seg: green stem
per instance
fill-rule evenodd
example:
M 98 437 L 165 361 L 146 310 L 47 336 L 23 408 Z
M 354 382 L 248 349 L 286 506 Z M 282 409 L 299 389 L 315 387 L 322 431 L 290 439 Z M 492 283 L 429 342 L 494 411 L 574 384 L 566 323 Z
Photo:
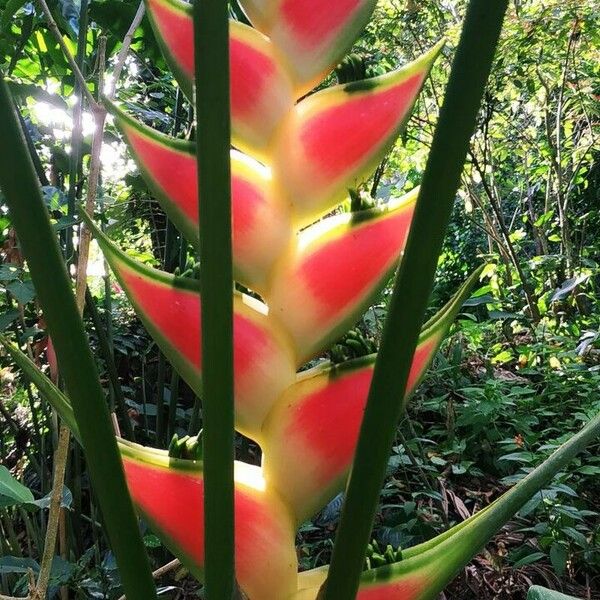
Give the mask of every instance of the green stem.
M 100 316 L 93 297 L 89 289 L 86 286 L 86 306 L 88 310 L 98 337 L 99 346 L 105 361 L 109 381 L 120 412 L 126 438 L 135 441 L 135 436 L 131 422 L 129 417 L 125 397 L 121 385 L 107 333 L 104 328 L 104 324 Z
M 166 377 L 166 358 L 159 348 L 157 375 L 156 425 L 156 443 L 158 447 L 165 447 L 166 441 L 164 433 L 165 429 L 165 414 L 164 397 Z
M 361 570 L 388 458 L 400 412 L 405 408 L 396 401 L 404 393 L 411 363 L 434 280 L 435 271 L 466 155 L 495 51 L 508 1 L 504 0 L 472 0 L 469 6 L 428 160 L 406 249 L 396 280 L 362 426 L 339 529 L 334 548 L 331 567 L 324 594 L 326 600 L 352 600 L 356 595 Z
M 45 172 L 44 167 L 40 159 L 39 155 L 28 130 L 27 129 L 26 124 L 20 112 L 19 113 L 19 120 L 21 128 L 25 137 L 29 152 L 38 178 L 42 186 L 49 186 L 50 184 Z
M 203 374 L 203 401 L 205 498 L 204 503 L 205 527 L 205 576 L 206 596 L 208 600 L 226 600 L 234 594 L 234 495 L 233 472 L 234 444 L 233 385 L 233 289 L 231 229 L 230 168 L 229 44 L 228 2 L 221 0 L 204 0 L 194 3 L 195 58 L 197 134 L 197 154 L 199 178 L 200 216 L 202 231 L 200 236 L 202 355 L 205 368 Z
M 0 85 L 0 154 L 4 157 L 0 164 L 0 184 L 10 211 L 12 221 L 28 264 L 60 364 L 61 372 L 70 396 L 86 453 L 92 482 L 104 514 L 109 539 L 116 557 L 125 589 L 130 599 L 149 600 L 157 596 L 131 500 L 128 493 L 123 470 L 111 422 L 93 359 L 76 305 L 68 275 L 46 209 L 12 101 L 3 79 Z

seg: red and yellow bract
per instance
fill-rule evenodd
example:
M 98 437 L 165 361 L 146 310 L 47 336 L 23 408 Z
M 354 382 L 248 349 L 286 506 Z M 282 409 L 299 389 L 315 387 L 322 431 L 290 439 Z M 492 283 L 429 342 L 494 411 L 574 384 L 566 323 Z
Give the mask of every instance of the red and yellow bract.
M 233 260 L 236 279 L 263 299 L 236 293 L 234 303 L 235 428 L 260 444 L 263 454 L 261 467 L 235 462 L 235 566 L 238 585 L 251 600 L 316 600 L 327 577 L 327 567 L 299 573 L 294 543 L 296 527 L 343 490 L 352 462 L 374 367 L 375 355 L 338 365 L 325 364 L 297 373 L 308 359 L 316 356 L 349 329 L 381 290 L 401 258 L 411 224 L 418 191 L 370 209 L 348 213 L 337 210 L 349 190 L 366 180 L 397 137 L 441 48 L 440 44 L 411 64 L 381 77 L 330 87 L 305 96 L 337 65 L 369 18 L 376 0 L 329 0 L 325 11 L 321 0 L 239 0 L 256 29 L 234 22 L 230 28 L 232 130 L 232 178 Z M 403 551 L 401 561 L 362 573 L 358 600 L 432 600 L 492 534 L 598 432 L 598 418 L 506 494 L 465 521 L 433 539 Z M 147 448 L 118 439 L 131 496 L 140 511 L 167 545 L 200 580 L 204 575 L 203 461 L 171 457 L 166 451 Z M 157 344 L 195 392 L 200 393 L 203 365 L 201 350 L 199 283 L 141 265 L 116 247 L 84 214 L 121 285 Z M 157 133 L 108 104 L 140 168 L 167 214 L 192 244 L 198 245 L 198 189 L 194 144 Z M 146 0 L 149 16 L 165 56 L 186 95 L 192 96 L 194 64 L 191 5 L 181 0 Z M 444 308 L 424 326 L 413 360 L 405 397 L 411 393 L 424 374 L 456 314 L 480 275 L 476 271 Z M 78 426 L 68 399 L 23 353 L 0 338 L 10 354 L 79 438 Z

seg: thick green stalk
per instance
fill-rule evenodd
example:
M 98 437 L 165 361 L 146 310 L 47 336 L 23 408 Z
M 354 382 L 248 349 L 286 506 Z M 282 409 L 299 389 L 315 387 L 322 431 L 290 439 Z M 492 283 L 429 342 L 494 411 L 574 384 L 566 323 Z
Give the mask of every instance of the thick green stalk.
M 404 393 L 411 363 L 434 280 L 436 265 L 451 212 L 471 136 L 475 128 L 477 115 L 489 73 L 507 5 L 507 0 L 472 0 L 468 9 L 429 156 L 405 253 L 396 280 L 369 395 L 332 560 L 324 596 L 328 600 L 350 600 L 355 597 L 365 552 L 367 546 L 398 418 L 403 407 L 396 401 Z
M 230 165 L 229 44 L 228 4 L 226 0 L 203 0 L 194 3 L 194 10 L 197 137 L 201 233 L 200 238 L 200 268 L 203 378 L 202 390 L 203 404 L 205 497 L 204 502 L 205 528 L 205 585 L 207 600 L 225 600 L 232 597 L 234 590 L 234 499 L 233 476 L 234 441 L 233 394 L 233 288 L 231 232 Z
M 125 589 L 130 599 L 149 600 L 157 597 L 147 558 L 126 484 L 121 462 L 104 396 L 71 288 L 71 284 L 42 198 L 37 180 L 6 84 L 2 79 L 0 86 L 0 154 L 4 157 L 0 164 L 0 184 L 10 211 L 11 218 L 27 261 L 59 360 L 61 371 L 72 403 L 86 453 L 92 482 L 103 512 L 108 535 L 117 560 Z

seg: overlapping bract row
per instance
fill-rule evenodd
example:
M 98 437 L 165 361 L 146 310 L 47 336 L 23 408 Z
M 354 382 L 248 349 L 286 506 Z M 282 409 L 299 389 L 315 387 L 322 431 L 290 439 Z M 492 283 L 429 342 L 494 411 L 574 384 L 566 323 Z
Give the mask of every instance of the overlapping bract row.
M 263 467 L 236 464 L 236 574 L 243 591 L 254 600 L 281 600 L 291 596 L 316 597 L 308 584 L 298 587 L 294 537 L 295 527 L 326 504 L 344 485 L 351 465 L 373 370 L 374 355 L 345 365 L 323 367 L 296 375 L 297 369 L 324 350 L 353 325 L 384 285 L 396 266 L 406 243 L 418 190 L 374 209 L 325 216 L 345 199 L 349 190 L 364 182 L 401 131 L 439 49 L 439 45 L 409 65 L 381 77 L 329 87 L 303 98 L 341 59 L 373 11 L 375 0 L 333 0 L 324 12 L 316 0 L 247 0 L 243 5 L 255 28 L 232 21 L 230 28 L 232 150 L 232 200 L 234 273 L 239 282 L 261 295 L 263 302 L 238 293 L 234 300 L 235 428 L 258 442 L 263 450 Z M 117 278 L 144 323 L 168 359 L 199 395 L 202 375 L 200 297 L 197 282 L 142 266 L 120 251 L 85 216 Z M 202 463 L 172 458 L 165 453 L 121 442 L 125 471 L 136 507 L 199 578 L 203 568 Z M 172 139 L 137 122 L 116 106 L 106 102 L 146 178 L 170 218 L 192 244 L 198 245 L 199 209 L 195 144 Z M 146 0 L 149 16 L 168 61 L 185 94 L 192 95 L 194 66 L 191 6 L 180 0 Z M 406 393 L 410 393 L 424 372 L 475 278 L 471 279 L 424 330 L 416 352 Z M 426 579 L 412 573 L 410 579 L 396 576 L 385 597 L 411 599 L 406 590 L 420 588 Z M 376 598 L 372 582 L 361 587 L 360 598 Z
M 322 368 L 296 376 L 298 367 L 324 350 L 353 325 L 386 282 L 398 262 L 407 239 L 418 190 L 378 208 L 323 217 L 345 199 L 348 191 L 364 181 L 397 137 L 440 49 L 440 45 L 408 66 L 378 78 L 330 87 L 303 98 L 341 59 L 373 11 L 375 0 L 334 0 L 324 14 L 313 0 L 251 0 L 243 5 L 256 28 L 232 21 L 230 28 L 232 144 L 232 201 L 234 274 L 239 282 L 261 295 L 264 303 L 239 293 L 234 300 L 235 428 L 257 441 L 263 449 L 262 469 L 239 466 L 236 473 L 252 473 L 253 487 L 239 480 L 236 489 L 236 571 L 241 587 L 252 599 L 286 598 L 297 591 L 293 534 L 295 526 L 315 512 L 343 488 L 352 460 L 374 364 L 374 356 L 347 365 Z M 197 283 L 145 267 L 121 252 L 89 221 L 114 272 L 150 333 L 174 366 L 198 394 L 201 390 L 200 297 Z M 201 464 L 167 458 L 161 453 L 123 446 L 125 469 L 135 503 L 171 547 L 199 576 L 203 567 L 202 520 L 196 500 L 202 489 Z M 197 246 L 199 222 L 195 144 L 167 137 L 132 119 L 118 107 L 107 103 L 141 170 L 168 215 L 191 243 Z M 192 96 L 194 66 L 191 6 L 180 0 L 146 0 L 150 19 L 169 64 L 185 93 Z M 465 287 L 423 334 L 414 361 L 408 394 L 426 369 L 469 286 Z

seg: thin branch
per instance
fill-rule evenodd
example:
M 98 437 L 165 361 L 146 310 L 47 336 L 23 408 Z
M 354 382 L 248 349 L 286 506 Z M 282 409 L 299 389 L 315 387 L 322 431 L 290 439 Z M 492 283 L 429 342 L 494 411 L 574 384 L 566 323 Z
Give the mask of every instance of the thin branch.
M 46 537 L 40 571 L 37 584 L 30 594 L 31 600 L 44 600 L 46 596 L 54 552 L 55 551 L 61 508 L 61 503 L 70 439 L 70 432 L 66 425 L 61 425 L 59 440 L 55 458 L 55 470 Z M 95 101 L 92 105 L 97 122 L 102 119 L 101 127 L 97 128 L 94 137 L 92 148 L 90 174 L 88 182 L 88 194 L 86 202 L 86 211 L 93 211 L 97 190 L 100 167 L 100 154 L 105 113 L 97 110 L 98 105 Z M 83 313 L 85 300 L 86 278 L 89 253 L 90 232 L 80 232 L 80 240 L 78 252 L 76 291 L 76 302 L 79 313 Z M 102 89 L 105 63 L 106 37 L 102 36 L 99 41 L 99 82 L 98 89 Z
M 140 3 L 133 20 L 124 38 L 121 48 L 117 57 L 117 60 L 113 74 L 113 79 L 111 87 L 107 95 L 111 99 L 114 97 L 117 85 L 127 57 L 133 38 L 134 33 L 141 23 L 142 20 L 145 13 L 145 5 L 143 0 Z
M 45 15 L 48 26 L 56 39 L 64 54 L 75 76 L 80 81 L 82 92 L 86 97 L 91 107 L 93 107 L 97 104 L 93 96 L 87 86 L 87 83 L 72 54 L 67 46 L 46 2 L 46 0 L 37 0 Z
M 106 110 L 100 105 L 95 103 L 93 111 L 95 126 L 95 130 L 92 144 L 89 175 L 88 180 L 88 191 L 84 209 L 92 217 L 95 208 L 101 164 L 101 152 L 106 114 Z M 77 274 L 76 285 L 76 300 L 78 309 L 81 313 L 85 304 L 85 294 L 87 278 L 87 267 L 91 237 L 91 231 L 82 223 L 80 227 L 79 237 Z M 99 60 L 98 91 L 103 90 L 105 67 L 106 37 L 102 36 L 99 40 L 99 48 L 98 52 Z
M 54 553 L 56 545 L 64 482 L 70 439 L 70 431 L 64 424 L 60 430 L 59 439 L 55 456 L 55 464 L 53 488 L 51 495 L 48 523 L 40 570 L 36 586 L 30 593 L 31 600 L 42 600 L 46 598 Z
M 170 562 L 164 565 L 156 570 L 152 573 L 152 578 L 157 579 L 171 571 L 179 567 L 181 563 L 179 559 L 175 559 Z M 126 595 L 122 595 L 118 600 L 127 600 Z M 0 600 L 6 600 L 5 598 L 0 597 Z M 13 599 L 15 600 L 20 600 L 22 599 Z M 10 600 L 14 600 L 12 599 L 7 599 Z
M 533 292 L 517 255 L 510 237 L 510 232 L 504 220 L 501 208 L 487 179 L 486 174 L 472 150 L 468 150 L 473 165 L 479 174 L 483 189 L 488 199 L 493 212 L 496 218 L 499 227 L 506 244 L 506 248 L 512 260 L 514 267 L 518 274 L 521 281 L 521 286 L 530 310 L 532 320 L 536 323 L 540 320 L 539 310 L 533 296 Z

